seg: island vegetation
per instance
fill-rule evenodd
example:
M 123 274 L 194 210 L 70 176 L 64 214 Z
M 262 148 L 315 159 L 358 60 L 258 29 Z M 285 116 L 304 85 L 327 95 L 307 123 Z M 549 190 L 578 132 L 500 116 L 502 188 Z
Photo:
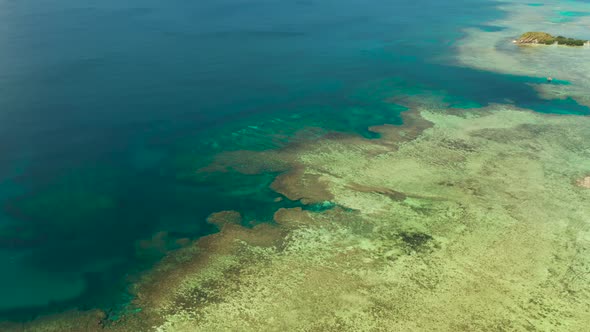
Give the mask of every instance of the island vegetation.
M 519 44 L 539 44 L 552 45 L 554 44 L 572 46 L 581 46 L 585 45 L 588 41 L 587 40 L 577 39 L 560 36 L 555 37 L 548 33 L 544 32 L 527 32 L 518 37 L 520 38 L 515 41 Z

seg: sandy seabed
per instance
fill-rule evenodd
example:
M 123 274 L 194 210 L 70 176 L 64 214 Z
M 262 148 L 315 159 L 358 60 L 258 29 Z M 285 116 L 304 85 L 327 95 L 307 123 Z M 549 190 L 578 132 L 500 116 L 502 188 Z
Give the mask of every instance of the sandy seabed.
M 590 176 L 588 176 L 583 178 L 579 180 L 578 181 L 578 185 L 585 188 L 589 188 L 590 190 Z

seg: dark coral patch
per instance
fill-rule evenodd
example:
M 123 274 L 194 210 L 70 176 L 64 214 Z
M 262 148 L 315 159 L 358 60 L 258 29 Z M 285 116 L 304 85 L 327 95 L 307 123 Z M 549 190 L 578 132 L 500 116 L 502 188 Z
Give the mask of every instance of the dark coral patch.
M 399 234 L 402 240 L 407 246 L 407 247 L 413 251 L 420 251 L 424 249 L 424 248 L 433 238 L 431 235 L 419 232 L 403 232 Z

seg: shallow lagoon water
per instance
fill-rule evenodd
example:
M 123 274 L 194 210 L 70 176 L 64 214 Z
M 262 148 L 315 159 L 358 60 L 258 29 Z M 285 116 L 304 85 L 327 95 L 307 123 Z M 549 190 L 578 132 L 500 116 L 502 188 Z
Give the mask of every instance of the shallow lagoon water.
M 235 172 L 221 175 L 203 176 L 195 173 L 220 152 L 244 149 L 263 150 L 282 146 L 290 141 L 311 139 L 332 130 L 371 136 L 366 127 L 387 123 L 400 124 L 399 112 L 404 109 L 384 102 L 383 98 L 415 92 L 445 93 L 449 102 L 457 106 L 510 101 L 517 105 L 545 112 L 584 113 L 587 109 L 572 101 L 544 101 L 528 83 L 538 83 L 539 77 L 505 75 L 451 66 L 437 59 L 452 52 L 465 27 L 475 27 L 502 15 L 490 1 L 469 1 L 396 3 L 392 1 L 327 1 L 293 1 L 281 4 L 268 1 L 168 2 L 106 1 L 90 6 L 71 0 L 2 2 L 0 44 L 6 53 L 0 61 L 0 172 L 3 213 L 0 222 L 0 263 L 7 272 L 0 276 L 0 298 L 0 310 L 5 316 L 25 319 L 42 312 L 57 311 L 76 306 L 86 308 L 117 308 L 129 298 L 124 289 L 137 273 L 148 268 L 183 238 L 197 238 L 215 231 L 205 220 L 210 213 L 223 210 L 241 210 L 246 223 L 269 222 L 276 208 L 301 204 L 282 199 L 268 187 L 276 172 L 248 175 Z M 142 250 L 140 242 L 165 231 L 170 239 L 158 250 Z M 321 128 L 301 138 L 294 134 L 304 127 Z

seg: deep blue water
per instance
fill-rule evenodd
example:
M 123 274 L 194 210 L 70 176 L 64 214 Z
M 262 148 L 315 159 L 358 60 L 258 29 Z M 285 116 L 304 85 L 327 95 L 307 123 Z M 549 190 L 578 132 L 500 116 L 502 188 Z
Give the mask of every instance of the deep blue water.
M 231 173 L 196 177 L 195 170 L 207 164 L 215 154 L 226 150 L 275 148 L 287 143 L 297 130 L 310 126 L 369 135 L 366 126 L 385 123 L 400 123 L 399 108 L 383 102 L 383 98 L 420 89 L 446 92 L 457 105 L 509 101 L 544 112 L 587 112 L 572 101 L 550 103 L 539 99 L 526 82 L 537 82 L 538 78 L 515 77 L 455 67 L 433 60 L 451 54 L 464 26 L 472 26 L 493 31 L 502 30 L 484 23 L 501 15 L 488 0 L 412 1 L 380 0 L 291 0 L 279 1 L 229 0 L 203 1 L 104 0 L 91 3 L 71 0 L 21 0 L 0 2 L 0 207 L 0 295 L 0 315 L 21 318 L 76 306 L 114 308 L 129 300 L 124 288 L 137 272 L 148 268 L 168 250 L 176 249 L 175 238 L 198 238 L 215 230 L 204 221 L 211 212 L 229 209 L 242 211 L 245 221 L 268 222 L 276 208 L 301 204 L 287 201 L 275 202 L 277 195 L 267 188 L 276 174 L 243 175 Z M 137 244 L 164 230 L 169 236 L 162 250 L 146 249 Z

